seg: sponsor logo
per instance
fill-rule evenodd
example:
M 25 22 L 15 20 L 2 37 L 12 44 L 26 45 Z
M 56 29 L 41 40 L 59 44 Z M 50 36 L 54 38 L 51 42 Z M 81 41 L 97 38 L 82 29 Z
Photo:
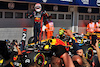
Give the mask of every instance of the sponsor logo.
M 15 65 L 13 66 L 22 67 L 22 64 L 18 62 L 14 62 L 13 64 Z
M 89 0 L 81 0 L 83 4 L 89 4 Z
M 26 60 L 25 58 L 25 63 L 31 63 L 31 60 L 27 58 Z
M 100 0 L 97 0 L 97 4 L 96 2 L 97 6 L 100 6 Z
M 59 1 L 64 1 L 73 2 L 73 0 L 61 0 Z
M 15 4 L 11 2 L 12 3 L 8 3 L 8 8 L 10 9 L 14 9 L 15 5 Z
M 73 37 L 83 37 L 83 35 L 74 34 L 76 35 Z

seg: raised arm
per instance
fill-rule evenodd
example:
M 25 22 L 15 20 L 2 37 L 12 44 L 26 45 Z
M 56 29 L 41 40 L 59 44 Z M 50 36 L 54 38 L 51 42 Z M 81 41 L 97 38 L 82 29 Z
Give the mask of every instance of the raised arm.
M 96 40 L 96 44 L 91 46 L 95 47 L 93 48 L 96 49 L 98 57 L 99 62 L 100 64 L 100 50 L 98 44 L 98 40 Z
M 34 12 L 33 11 L 30 15 L 28 11 L 26 15 L 29 17 L 27 18 L 29 18 L 33 16 L 34 16 Z

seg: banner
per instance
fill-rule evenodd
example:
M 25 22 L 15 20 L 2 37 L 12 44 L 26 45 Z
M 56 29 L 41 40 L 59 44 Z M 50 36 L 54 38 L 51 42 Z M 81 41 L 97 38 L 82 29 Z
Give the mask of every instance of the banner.
M 31 2 L 42 3 L 46 3 L 59 4 L 71 5 L 75 5 L 86 6 L 90 6 L 99 7 L 100 5 L 100 0 L 15 0 L 18 1 L 26 1 Z

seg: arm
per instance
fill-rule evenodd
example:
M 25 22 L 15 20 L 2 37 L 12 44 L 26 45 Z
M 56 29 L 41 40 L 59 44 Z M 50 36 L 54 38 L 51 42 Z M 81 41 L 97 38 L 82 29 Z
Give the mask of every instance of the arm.
M 46 24 L 46 31 L 50 30 L 49 29 L 49 24 Z
M 83 54 L 83 51 L 79 46 L 76 39 L 75 38 L 72 33 L 71 30 L 66 30 L 65 33 L 65 35 L 71 36 L 69 37 L 73 39 L 73 47 L 77 54 L 81 56 L 82 56 L 83 62 L 86 63 L 85 66 L 90 67 L 90 65 Z M 75 42 L 76 42 L 76 43 L 75 44 Z
M 89 25 L 88 23 L 86 31 L 90 30 L 89 29 Z
M 100 64 L 100 49 L 96 49 L 98 57 L 99 62 Z
M 31 15 L 30 13 L 30 17 L 34 16 L 34 12 L 33 11 Z
M 17 42 L 15 42 L 15 45 L 18 52 L 18 55 L 22 55 L 22 53 L 18 46 Z
M 65 47 L 61 45 L 56 45 L 58 46 L 52 46 L 51 50 L 53 55 L 55 56 L 63 59 L 65 66 L 66 67 L 75 67 L 73 63 L 71 58 L 66 51 Z
M 70 38 L 72 38 L 73 47 L 75 51 L 75 52 L 80 49 L 81 49 L 78 44 L 76 39 L 71 31 L 72 30 L 65 30 L 64 34 L 70 36 Z
M 45 11 L 43 12 L 43 16 L 45 16 L 49 17 L 48 13 Z
M 67 29 L 69 30 L 65 30 L 64 34 L 70 36 L 70 38 L 71 38 L 76 41 L 74 42 L 78 42 L 77 41 L 72 32 L 70 31 L 72 30 Z
M 65 30 L 64 34 L 70 36 L 70 38 L 73 38 L 74 37 L 72 32 L 70 31 L 72 30 L 67 29 L 69 30 Z
M 64 53 L 61 57 L 61 59 L 62 57 L 65 65 L 65 67 L 75 67 L 71 58 L 68 54 L 69 53 Z M 66 59 L 67 59 L 67 60 L 66 61 Z
M 91 46 L 95 47 L 93 48 L 96 49 L 98 57 L 99 62 L 100 64 L 100 50 L 98 44 L 98 40 L 96 40 L 96 44 Z
M 26 15 L 29 17 L 27 18 L 29 18 L 33 16 L 34 14 L 34 13 L 33 11 L 30 15 L 28 11 Z

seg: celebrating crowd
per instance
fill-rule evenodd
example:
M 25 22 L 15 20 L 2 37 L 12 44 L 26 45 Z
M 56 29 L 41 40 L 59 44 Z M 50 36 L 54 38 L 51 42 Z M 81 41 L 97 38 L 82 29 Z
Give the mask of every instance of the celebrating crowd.
M 94 40 L 90 40 L 90 44 L 93 48 L 94 49 L 96 50 L 97 54 L 97 56 L 93 56 L 93 58 L 92 63 L 89 63 L 89 62 L 85 57 L 83 49 L 79 46 L 79 44 L 71 31 L 71 30 L 67 29 L 69 30 L 63 29 L 59 29 L 59 36 L 61 37 L 57 38 L 56 37 L 52 38 L 54 30 L 54 24 L 52 20 L 51 21 L 52 16 L 48 16 L 48 15 L 45 11 L 41 11 L 41 4 L 37 3 L 35 6 L 35 11 L 30 15 L 27 16 L 32 17 L 34 16 L 34 44 L 35 42 L 34 48 L 37 48 L 37 42 L 38 40 L 38 45 L 41 45 L 41 38 L 42 40 L 41 36 L 43 31 L 43 39 L 46 39 L 47 36 L 47 38 L 49 42 L 51 46 L 52 44 L 52 46 L 49 50 L 51 51 L 49 52 L 50 58 L 50 62 L 45 65 L 44 67 L 95 67 L 100 67 L 100 50 L 98 45 L 99 41 L 97 40 L 96 39 L 96 43 L 91 42 Z M 35 62 L 31 62 L 31 63 L 26 65 L 23 61 L 22 57 L 23 59 L 24 55 L 23 57 L 23 51 L 21 51 L 17 42 L 18 41 L 13 41 L 12 44 L 17 49 L 17 53 L 16 51 L 10 52 L 8 50 L 6 43 L 6 41 L 0 41 L 0 56 L 1 54 L 5 61 L 6 62 L 2 65 L 0 66 L 5 67 L 15 67 L 13 63 L 12 59 L 15 55 L 19 57 L 20 57 L 20 61 L 22 65 L 22 67 L 42 67 L 44 66 L 42 66 Z M 100 20 L 95 24 L 91 19 L 90 22 L 87 26 L 87 32 L 92 33 L 96 33 L 94 32 L 99 33 L 100 31 Z M 68 52 L 69 50 L 69 49 L 65 47 L 69 47 L 64 43 L 63 43 L 62 39 L 63 39 L 63 35 L 66 36 L 69 36 L 71 38 L 72 42 L 72 46 L 74 50 L 74 55 L 72 56 L 70 56 Z M 47 17 L 48 19 L 44 24 L 43 22 L 43 17 Z M 67 37 L 64 37 L 64 39 L 65 38 Z M 14 60 L 16 59 L 15 57 Z M 46 36 L 44 35 L 48 35 Z

